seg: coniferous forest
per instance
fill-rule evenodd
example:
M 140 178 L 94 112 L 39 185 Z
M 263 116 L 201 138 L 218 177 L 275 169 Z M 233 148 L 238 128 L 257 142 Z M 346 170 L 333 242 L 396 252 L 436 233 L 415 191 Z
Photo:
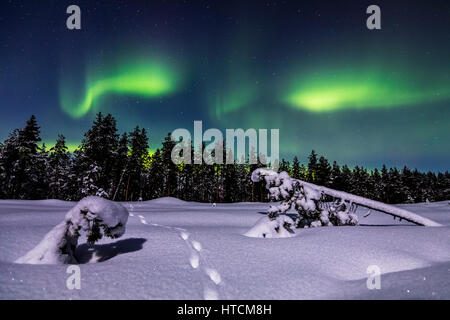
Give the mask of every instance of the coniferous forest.
M 171 159 L 171 153 L 175 144 L 169 133 L 162 143 L 162 147 L 151 154 L 149 152 L 149 136 L 145 129 L 137 127 L 131 132 L 119 134 L 116 121 L 112 115 L 105 115 L 98 113 L 92 127 L 86 132 L 78 149 L 69 153 L 64 135 L 59 135 L 56 144 L 48 149 L 44 144 L 40 144 L 40 128 L 34 115 L 30 117 L 24 128 L 12 131 L 9 136 L 0 146 L 0 199 L 57 199 L 75 201 L 90 195 L 96 195 L 117 201 L 137 201 L 169 196 L 188 201 L 218 202 L 267 201 L 267 192 L 264 185 L 252 182 L 250 178 L 252 172 L 263 164 L 236 164 L 232 165 L 218 164 L 187 164 L 175 165 Z M 444 173 L 423 172 L 405 167 L 400 169 L 383 167 L 379 169 L 370 170 L 357 166 L 353 168 L 330 161 L 312 151 L 304 165 L 296 156 L 291 162 L 283 159 L 280 163 L 279 170 L 288 172 L 291 177 L 388 203 L 410 203 L 445 200 L 450 199 L 450 175 L 448 171 Z

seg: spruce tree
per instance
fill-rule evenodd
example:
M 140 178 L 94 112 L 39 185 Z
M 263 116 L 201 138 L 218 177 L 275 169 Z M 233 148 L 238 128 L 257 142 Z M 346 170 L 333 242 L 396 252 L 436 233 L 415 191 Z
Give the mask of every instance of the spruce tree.
M 312 149 L 311 153 L 308 158 L 309 162 L 308 163 L 307 181 L 309 182 L 313 182 L 314 183 L 316 179 L 317 169 L 318 164 L 317 161 L 317 155 L 315 151 L 313 150 Z
M 338 165 L 336 161 L 334 161 L 332 167 L 330 175 L 330 182 L 331 188 L 338 190 L 342 190 L 343 186 L 342 184 L 341 173 L 341 169 L 339 165 Z
M 114 184 L 113 169 L 116 159 L 116 155 L 119 139 L 116 126 L 116 120 L 109 114 L 104 117 L 102 113 L 98 113 L 92 127 L 85 134 L 82 142 L 81 149 L 77 154 L 77 163 L 81 170 L 79 179 L 84 195 L 100 195 L 104 197 L 112 197 L 114 192 Z
M 371 176 L 373 188 L 372 186 L 372 193 L 370 197 L 371 199 L 379 201 L 382 201 L 382 194 L 383 196 L 382 187 L 382 181 L 380 171 L 376 168 L 375 168 Z
M 112 174 L 113 186 L 114 194 L 112 199 L 118 201 L 124 201 L 125 199 L 126 184 L 125 184 L 128 162 L 129 161 L 128 154 L 129 150 L 128 145 L 128 137 L 127 133 L 123 133 L 119 141 L 118 146 L 116 152 L 115 162 L 113 167 Z
M 68 193 L 68 187 L 69 181 L 68 179 L 70 167 L 70 155 L 67 147 L 65 142 L 65 138 L 63 135 L 59 135 L 55 146 L 50 149 L 49 162 L 49 184 L 51 196 L 52 198 L 66 200 Z
M 291 176 L 295 179 L 302 179 L 301 172 L 300 164 L 297 156 L 294 156 L 293 160 Z
M 16 173 L 17 165 L 19 162 L 19 129 L 15 129 L 4 142 L 0 150 L 0 191 L 3 198 L 16 199 L 17 197 L 17 190 L 19 185 L 15 173 Z
M 281 162 L 280 163 L 279 169 L 278 172 L 284 172 L 282 171 L 289 173 L 290 173 L 290 163 L 283 158 Z
M 239 182 L 238 175 L 238 165 L 233 163 L 235 161 L 227 161 L 224 163 L 231 163 L 223 165 L 224 175 L 223 173 L 224 179 L 223 183 L 224 193 L 224 201 L 229 203 L 233 202 L 238 201 L 238 191 L 239 193 L 238 186 Z M 225 154 L 226 160 L 234 160 L 234 155 L 232 150 L 224 150 Z
M 147 181 L 149 199 L 159 198 L 164 196 L 165 171 L 165 167 L 163 161 L 161 150 L 157 149 L 155 153 L 151 157 L 151 161 L 149 173 L 149 177 Z
M 172 151 L 176 144 L 172 139 L 170 132 L 165 138 L 162 144 L 161 154 L 164 171 L 164 196 L 176 196 L 176 192 L 177 186 L 176 187 L 177 179 L 177 168 L 176 164 L 172 160 Z
M 331 182 L 331 167 L 328 161 L 325 157 L 321 156 L 318 163 L 316 167 L 316 172 L 315 183 L 322 186 L 329 186 Z
M 38 147 L 38 142 L 41 141 L 40 134 L 40 129 L 33 114 L 30 119 L 26 122 L 26 126 L 18 132 L 18 159 L 14 169 L 15 183 L 15 196 L 20 199 L 39 199 L 46 198 L 46 165 L 45 160 L 46 152 L 39 154 L 40 151 L 46 151 Z
M 146 131 L 143 127 L 142 131 L 139 127 L 136 127 L 133 132 L 130 133 L 130 152 L 128 164 L 127 169 L 128 178 L 126 190 L 126 201 L 136 199 L 142 198 L 144 181 L 143 177 L 144 169 L 144 160 L 148 153 L 148 139 Z

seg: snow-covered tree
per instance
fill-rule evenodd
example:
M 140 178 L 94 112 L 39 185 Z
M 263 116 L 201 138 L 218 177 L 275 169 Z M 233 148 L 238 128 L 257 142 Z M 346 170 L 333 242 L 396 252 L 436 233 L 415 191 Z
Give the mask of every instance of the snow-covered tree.
M 287 173 L 283 172 L 278 174 L 264 169 L 260 169 L 253 172 L 252 179 L 256 183 L 264 178 L 266 182 L 266 188 L 269 190 L 270 198 L 276 201 L 283 200 L 281 204 L 277 206 L 270 206 L 269 211 L 269 218 L 276 219 L 280 213 L 286 213 L 293 205 L 299 215 L 298 219 L 296 223 L 298 227 L 308 227 L 350 225 L 358 225 L 358 219 L 354 212 L 355 208 L 351 203 L 347 203 L 343 201 L 329 203 L 325 201 L 326 199 L 325 195 L 313 188 L 312 185 L 303 184 L 297 179 L 291 179 Z
M 38 142 L 41 141 L 40 136 L 40 130 L 36 120 L 35 116 L 31 116 L 23 129 L 18 129 L 13 131 L 3 145 L 1 149 L 0 162 L 0 172 L 4 196 L 9 198 L 22 199 L 40 199 L 45 198 L 47 194 L 46 190 L 48 182 L 47 180 L 46 161 L 47 154 L 44 148 L 38 147 Z
M 143 127 L 142 131 L 139 127 L 136 127 L 133 132 L 130 133 L 130 146 L 129 157 L 128 162 L 126 168 L 127 183 L 125 200 L 129 200 L 137 199 L 142 196 L 144 181 L 144 159 L 148 154 L 148 139 L 146 131 Z
M 273 171 L 261 168 L 256 170 L 252 174 L 252 181 L 257 182 L 265 180 L 271 200 L 277 201 L 281 200 L 281 204 L 277 206 L 270 206 L 268 213 L 270 219 L 274 220 L 281 214 L 285 214 L 293 205 L 299 216 L 296 223 L 298 227 L 338 226 L 345 225 L 358 225 L 358 218 L 355 213 L 357 206 L 362 206 L 382 212 L 420 225 L 431 226 L 439 226 L 439 224 L 431 220 L 424 218 L 406 210 L 392 206 L 366 198 L 320 186 L 300 180 L 290 178 L 286 172 L 277 173 Z
M 316 174 L 315 176 L 316 180 L 315 183 L 321 185 L 325 186 L 329 186 L 331 182 L 331 172 L 332 170 L 330 165 L 328 161 L 325 157 L 321 156 L 319 159 L 316 170 Z
M 16 176 L 17 165 L 19 160 L 19 141 L 18 143 L 19 130 L 15 129 L 4 142 L 1 146 L 0 151 L 0 195 L 4 198 L 16 198 L 16 191 L 18 187 L 18 184 Z
M 165 170 L 162 157 L 161 150 L 157 149 L 155 153 L 151 157 L 151 162 L 148 177 L 146 180 L 148 199 L 152 199 L 162 197 L 164 193 Z
M 289 217 L 285 215 L 281 215 L 271 219 L 269 219 L 266 217 L 259 219 L 253 227 L 243 234 L 248 237 L 259 238 L 285 238 L 294 236 L 295 234 L 292 229 L 295 224 L 293 220 Z
M 123 133 L 119 141 L 118 146 L 116 151 L 115 162 L 111 173 L 114 193 L 112 200 L 125 200 L 125 195 L 126 187 L 124 175 L 126 174 L 128 162 L 128 154 L 129 150 L 128 145 L 128 137 L 127 133 Z
M 94 178 L 93 183 L 98 189 L 102 189 L 107 194 L 112 196 L 114 193 L 115 182 L 113 176 L 114 172 L 113 168 L 116 162 L 117 151 L 119 143 L 119 136 L 117 133 L 116 120 L 109 114 L 103 117 L 102 113 L 98 113 L 92 127 L 85 133 L 80 150 L 76 155 L 78 159 L 76 161 L 83 183 L 89 181 L 89 179 Z M 90 176 L 88 180 L 85 179 L 86 176 Z
M 81 195 L 85 197 L 92 195 L 100 197 L 108 198 L 108 193 L 102 188 L 98 185 L 98 181 L 101 181 L 99 176 L 102 171 L 100 167 L 94 164 L 91 164 L 88 169 L 84 172 L 83 176 L 79 178 L 81 187 Z
M 64 220 L 45 235 L 44 239 L 34 248 L 22 257 L 16 260 L 16 263 L 33 264 L 71 264 L 78 263 L 75 255 L 75 251 L 81 232 L 85 232 L 89 243 L 94 243 L 100 239 L 104 235 L 111 238 L 117 238 L 121 236 L 125 233 L 125 228 L 129 214 L 125 207 L 120 204 L 98 197 L 91 196 L 83 199 L 74 207 L 68 211 Z
M 306 179 L 309 182 L 313 182 L 316 180 L 317 168 L 318 167 L 317 154 L 313 149 L 308 157 L 308 163 Z
M 65 138 L 63 135 L 59 135 L 58 139 L 54 147 L 50 148 L 50 154 L 48 158 L 49 188 L 50 186 L 51 197 L 54 199 L 66 199 L 68 193 L 68 189 L 69 179 L 68 179 L 70 167 L 70 163 L 71 159 L 65 142 Z
M 176 144 L 172 137 L 170 132 L 164 139 L 162 143 L 161 156 L 163 166 L 164 178 L 164 194 L 161 196 L 175 196 L 177 187 L 176 188 L 177 176 L 177 166 L 173 163 L 172 158 L 172 151 Z

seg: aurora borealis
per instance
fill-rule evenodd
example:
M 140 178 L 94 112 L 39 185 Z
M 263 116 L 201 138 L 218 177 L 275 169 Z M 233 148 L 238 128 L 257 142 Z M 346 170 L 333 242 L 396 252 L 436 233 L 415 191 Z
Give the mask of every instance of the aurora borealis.
M 450 83 L 446 81 L 428 84 L 414 85 L 414 82 L 421 81 L 413 76 L 398 78 L 390 76 L 388 71 L 380 72 L 375 69 L 368 71 L 362 68 L 354 72 L 330 73 L 326 71 L 315 76 L 305 77 L 300 85 L 287 95 L 286 101 L 290 106 L 313 112 L 334 112 L 348 109 L 369 108 L 387 108 L 417 105 L 423 103 L 428 103 L 450 100 Z
M 176 82 L 169 68 L 155 62 L 151 62 L 136 63 L 132 66 L 128 66 L 121 71 L 109 77 L 96 79 L 87 84 L 86 94 L 81 103 L 76 103 L 74 98 L 67 98 L 70 94 L 70 89 L 63 86 L 61 95 L 61 107 L 67 114 L 74 118 L 79 118 L 87 114 L 93 105 L 103 96 L 109 94 L 133 95 L 143 97 L 154 97 L 163 96 L 175 90 L 176 86 Z
M 337 162 L 370 167 L 406 165 L 427 170 L 448 170 L 450 161 L 450 4 L 446 1 L 434 1 L 432 5 L 419 1 L 376 1 L 382 12 L 382 30 L 368 30 L 365 25 L 367 1 L 281 1 L 139 1 L 135 0 L 99 1 L 49 1 L 50 6 L 30 0 L 0 2 L 0 111 L 0 141 L 15 128 L 20 127 L 31 114 L 35 114 L 42 128 L 43 139 L 48 145 L 63 133 L 72 147 L 77 145 L 98 111 L 113 113 L 121 130 L 131 130 L 136 124 L 149 130 L 151 149 L 157 148 L 166 134 L 177 128 L 193 129 L 193 120 L 202 120 L 205 127 L 222 129 L 231 128 L 280 128 L 280 155 L 289 159 L 297 154 L 303 162 L 312 149 Z M 75 2 L 82 9 L 82 30 L 70 31 L 65 28 L 66 7 Z

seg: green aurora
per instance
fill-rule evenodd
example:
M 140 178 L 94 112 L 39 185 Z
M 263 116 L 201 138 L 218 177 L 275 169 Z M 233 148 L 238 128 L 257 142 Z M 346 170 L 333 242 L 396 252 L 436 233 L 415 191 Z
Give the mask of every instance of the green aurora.
M 286 1 L 274 3 L 246 1 L 181 2 L 176 5 L 166 1 L 132 1 L 96 2 L 94 6 L 84 4 L 82 30 L 67 30 L 64 19 L 66 5 L 62 3 L 44 7 L 37 1 L 0 1 L 0 24 L 4 32 L 0 76 L 0 138 L 5 140 L 13 129 L 23 127 L 24 120 L 32 114 L 36 115 L 47 150 L 61 133 L 65 135 L 72 151 L 79 145 L 98 112 L 111 113 L 117 121 L 118 133 L 130 132 L 137 126 L 148 130 L 151 149 L 159 148 L 165 136 L 177 128 L 192 130 L 194 120 L 203 120 L 203 129 L 216 128 L 224 132 L 228 128 L 280 129 L 280 156 L 290 160 L 296 155 L 304 162 L 312 149 L 339 164 L 379 167 L 383 164 L 433 170 L 447 170 L 450 157 L 450 65 L 449 2 L 439 0 L 431 6 L 427 2 L 385 1 L 376 4 L 382 8 L 382 30 L 368 30 L 366 26 L 366 6 L 360 2 L 336 2 Z M 55 20 L 56 11 L 61 17 Z
M 83 99 L 79 99 L 78 104 L 76 98 L 71 93 L 69 86 L 61 85 L 60 103 L 63 111 L 74 118 L 79 118 L 87 114 L 96 103 L 104 96 L 110 94 L 133 95 L 145 98 L 160 97 L 171 93 L 177 89 L 177 78 L 174 71 L 162 62 L 144 61 L 145 62 L 134 63 L 121 65 L 121 69 L 111 75 L 98 77 L 91 75 L 86 85 L 87 89 Z
M 282 100 L 293 108 L 317 113 L 341 111 L 348 109 L 383 108 L 389 108 L 403 106 L 413 106 L 418 104 L 438 102 L 450 98 L 450 83 L 441 82 L 435 83 L 423 79 L 407 72 L 398 70 L 393 71 L 368 70 L 361 68 L 353 71 L 340 70 L 336 72 L 323 71 L 304 75 L 293 81 L 290 91 Z

